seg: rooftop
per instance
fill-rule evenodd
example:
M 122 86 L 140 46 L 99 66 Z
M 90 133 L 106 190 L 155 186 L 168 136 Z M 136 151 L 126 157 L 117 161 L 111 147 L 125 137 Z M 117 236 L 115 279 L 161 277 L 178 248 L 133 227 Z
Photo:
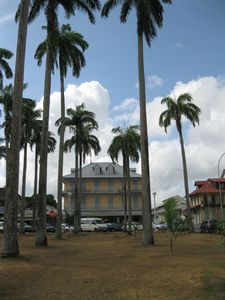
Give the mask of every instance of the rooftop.
M 91 162 L 91 163 L 87 165 L 82 168 L 82 178 L 122 178 L 123 176 L 123 167 L 120 165 L 116 163 L 108 162 Z M 130 177 L 133 178 L 141 178 L 141 175 L 137 173 L 135 168 L 130 168 Z M 76 177 L 75 176 L 75 170 L 73 167 L 70 174 L 64 176 L 63 179 L 67 179 Z

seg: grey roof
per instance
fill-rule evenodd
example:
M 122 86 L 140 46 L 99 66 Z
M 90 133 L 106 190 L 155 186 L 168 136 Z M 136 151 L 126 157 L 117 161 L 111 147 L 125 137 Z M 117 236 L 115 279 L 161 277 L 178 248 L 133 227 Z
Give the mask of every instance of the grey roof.
M 123 167 L 120 165 L 116 163 L 108 162 L 92 162 L 82 168 L 82 178 L 119 178 L 123 177 Z M 141 175 L 136 173 L 136 169 L 132 168 L 131 167 L 130 177 L 133 178 L 141 178 Z M 73 167 L 70 174 L 64 176 L 63 179 L 75 178 L 75 170 Z M 96 167 L 100 169 L 100 173 L 95 172 Z M 113 168 L 113 172 L 109 171 L 110 165 L 112 170 Z

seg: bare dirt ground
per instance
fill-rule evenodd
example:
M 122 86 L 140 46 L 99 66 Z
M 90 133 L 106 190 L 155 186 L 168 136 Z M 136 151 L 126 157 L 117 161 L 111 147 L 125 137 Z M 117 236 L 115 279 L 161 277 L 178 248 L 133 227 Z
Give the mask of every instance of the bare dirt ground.
M 209 234 L 191 234 L 185 233 L 178 237 L 175 242 L 174 257 L 170 254 L 168 233 L 157 232 L 155 236 L 155 246 L 147 247 L 142 245 L 142 232 L 128 237 L 125 233 L 82 233 L 77 236 L 69 237 L 66 233 L 62 241 L 55 240 L 54 235 L 48 235 L 49 246 L 45 248 L 35 248 L 34 243 L 35 239 L 34 234 L 27 234 L 19 237 L 20 252 L 21 256 L 15 259 L 0 259 L 0 300 L 11 299 L 57 299 L 94 300 L 167 300 L 186 299 L 193 300 L 197 299 L 218 300 L 225 299 L 225 249 L 222 245 L 221 237 Z M 1 234 L 0 243 L 2 238 Z

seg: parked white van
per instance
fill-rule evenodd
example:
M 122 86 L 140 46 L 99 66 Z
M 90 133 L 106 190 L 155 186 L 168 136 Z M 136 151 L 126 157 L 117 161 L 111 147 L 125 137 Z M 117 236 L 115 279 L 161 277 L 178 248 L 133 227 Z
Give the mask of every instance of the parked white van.
M 106 232 L 107 230 L 107 225 L 103 223 L 102 219 L 100 218 L 81 218 L 81 227 L 82 231 L 96 231 L 94 232 L 101 231 Z

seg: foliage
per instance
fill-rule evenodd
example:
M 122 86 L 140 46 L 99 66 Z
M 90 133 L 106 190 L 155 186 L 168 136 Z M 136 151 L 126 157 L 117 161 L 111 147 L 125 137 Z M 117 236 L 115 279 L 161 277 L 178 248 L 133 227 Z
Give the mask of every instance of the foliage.
M 2 48 L 0 48 L 0 91 L 4 90 L 3 89 L 3 71 L 4 73 L 6 78 L 9 79 L 13 77 L 13 73 L 7 61 L 7 60 L 12 58 L 13 54 L 12 52 L 6 49 Z
M 181 150 L 183 169 L 184 185 L 185 191 L 185 195 L 187 207 L 187 212 L 189 220 L 191 221 L 191 213 L 189 197 L 188 174 L 186 158 L 185 151 L 183 136 L 182 127 L 182 116 L 189 120 L 194 127 L 196 123 L 199 124 L 199 116 L 201 111 L 199 107 L 192 102 L 192 96 L 188 93 L 184 93 L 179 96 L 178 99 L 172 99 L 171 97 L 167 97 L 161 100 L 161 104 L 166 104 L 167 108 L 166 110 L 162 112 L 159 118 L 159 125 L 165 129 L 165 132 L 167 132 L 167 128 L 170 126 L 172 121 L 175 121 L 176 127 L 179 135 Z M 193 225 L 190 221 L 189 231 L 193 231 Z
M 46 201 L 47 205 L 52 206 L 52 207 L 57 208 L 57 203 L 55 199 L 54 200 L 54 195 L 50 194 L 47 194 L 46 197 Z
M 174 198 L 170 198 L 165 202 L 164 207 L 164 212 L 163 214 L 169 230 L 170 232 L 170 245 L 171 255 L 173 255 L 173 241 L 175 237 L 175 232 L 178 224 L 177 219 L 178 216 L 176 208 L 176 199 Z

